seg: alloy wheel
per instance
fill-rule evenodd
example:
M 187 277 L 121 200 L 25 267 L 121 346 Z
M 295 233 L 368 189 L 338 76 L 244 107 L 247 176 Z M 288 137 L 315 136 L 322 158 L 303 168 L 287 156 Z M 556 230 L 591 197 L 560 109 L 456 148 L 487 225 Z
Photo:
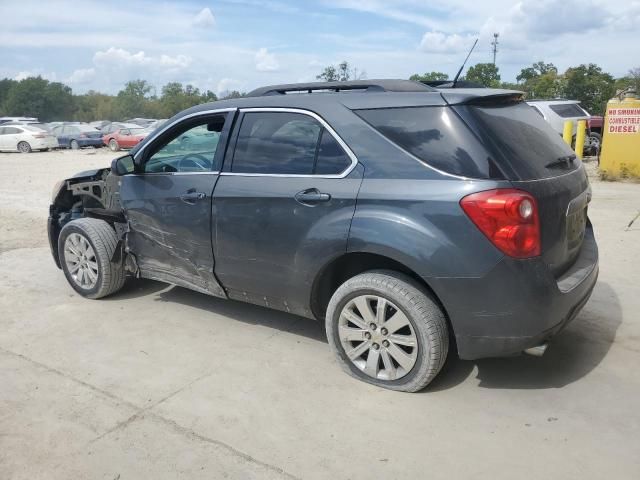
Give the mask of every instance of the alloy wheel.
M 416 363 L 418 351 L 418 338 L 408 317 L 392 302 L 378 295 L 360 295 L 350 300 L 343 308 L 338 321 L 338 336 L 347 358 L 360 370 L 371 377 L 382 380 L 397 380 L 407 375 Z
M 85 237 L 77 233 L 72 233 L 65 239 L 64 250 L 64 259 L 69 273 L 74 282 L 80 287 L 87 290 L 94 288 L 98 281 L 99 265 L 93 248 Z

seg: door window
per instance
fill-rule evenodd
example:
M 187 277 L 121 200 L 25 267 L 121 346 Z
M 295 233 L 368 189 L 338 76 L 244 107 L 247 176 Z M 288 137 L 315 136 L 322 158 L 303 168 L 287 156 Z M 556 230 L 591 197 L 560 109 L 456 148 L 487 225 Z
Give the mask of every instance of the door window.
M 161 143 L 151 150 L 151 154 L 144 164 L 144 172 L 151 173 L 196 172 L 208 172 L 213 170 L 215 156 L 226 116 L 218 116 L 213 118 L 202 119 L 187 123 L 178 128 L 168 140 Z
M 240 173 L 293 175 L 338 174 L 345 170 L 351 162 L 349 158 L 331 134 L 315 119 L 305 114 L 284 112 L 249 112 L 244 115 L 238 136 L 232 166 L 232 172 Z

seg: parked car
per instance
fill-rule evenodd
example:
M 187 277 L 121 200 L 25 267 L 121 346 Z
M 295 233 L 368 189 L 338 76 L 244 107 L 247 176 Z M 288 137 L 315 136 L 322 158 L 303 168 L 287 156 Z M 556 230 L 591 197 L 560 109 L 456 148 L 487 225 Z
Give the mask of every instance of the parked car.
M 59 147 L 55 136 L 44 130 L 29 125 L 11 124 L 2 124 L 0 127 L 0 151 L 17 151 L 23 153 L 29 153 L 35 150 L 46 150 Z
M 119 291 L 127 275 L 158 280 L 215 296 L 253 303 L 324 321 L 330 345 L 344 371 L 357 378 L 391 390 L 416 391 L 427 385 L 443 367 L 453 334 L 459 357 L 471 359 L 526 353 L 543 354 L 549 340 L 575 318 L 590 296 L 598 275 L 598 250 L 587 212 L 591 194 L 585 168 L 556 132 L 522 100 L 521 92 L 489 89 L 436 89 L 406 80 L 365 80 L 271 86 L 257 89 L 245 97 L 200 105 L 182 112 L 110 166 L 61 181 L 54 189 L 48 227 L 52 255 L 73 289 L 82 296 L 97 299 Z M 179 139 L 189 132 L 206 129 L 206 140 L 181 148 Z
M 110 122 L 102 127 L 100 130 L 103 135 L 109 134 L 123 128 L 139 128 L 139 125 L 131 123 L 119 122 Z
M 4 117 L 0 117 L 0 124 L 3 124 L 17 122 L 38 122 L 38 119 L 33 117 L 10 117 L 6 116 Z
M 26 125 L 46 131 L 51 133 L 52 127 L 50 124 L 37 121 L 15 121 L 13 122 L 9 122 L 1 124 L 5 126 L 12 125 Z
M 132 119 L 126 120 L 125 123 L 134 124 L 139 125 L 137 126 L 147 127 L 158 120 L 154 119 L 144 118 L 134 118 Z
M 104 127 L 112 122 L 108 120 L 97 120 L 99 121 L 95 121 L 89 122 L 89 125 L 99 130 L 100 130 Z
M 66 124 L 62 125 L 59 125 L 53 128 L 52 132 L 57 138 L 60 148 L 66 148 L 77 149 L 85 147 L 102 147 L 103 145 L 101 132 L 93 127 L 86 124 Z
M 150 132 L 150 130 L 140 127 L 135 128 L 123 128 L 111 133 L 107 134 L 102 137 L 103 143 L 109 147 L 113 151 L 117 151 L 123 148 L 125 149 L 129 149 L 133 147 L 143 140 Z
M 587 133 L 584 146 L 585 151 L 596 154 L 600 151 L 601 136 L 599 133 L 590 131 L 590 125 L 591 115 L 580 106 L 580 102 L 576 100 L 553 99 L 551 100 L 528 100 L 527 103 L 535 109 L 552 127 L 559 135 L 563 136 L 564 122 L 570 120 L 574 122 L 573 131 L 574 144 L 577 130 L 577 122 L 584 119 L 587 123 Z

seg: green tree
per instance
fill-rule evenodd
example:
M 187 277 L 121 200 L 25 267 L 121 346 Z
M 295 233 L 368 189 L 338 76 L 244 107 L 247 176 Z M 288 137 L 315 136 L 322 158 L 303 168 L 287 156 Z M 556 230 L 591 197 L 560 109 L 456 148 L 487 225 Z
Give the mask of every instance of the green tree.
M 491 63 L 479 63 L 474 66 L 470 66 L 465 76 L 465 80 L 478 83 L 486 87 L 497 88 L 500 86 L 500 76 L 498 67 Z
M 145 116 L 147 113 L 147 104 L 151 97 L 150 93 L 152 92 L 153 88 L 146 80 L 137 79 L 126 83 L 124 89 L 118 92 L 116 100 L 116 112 L 122 119 L 139 116 Z
M 629 70 L 628 75 L 620 78 L 616 79 L 614 86 L 616 92 L 623 90 L 625 90 L 630 87 L 635 88 L 636 94 L 640 95 L 640 67 L 636 67 L 636 68 Z M 0 94 L 0 105 L 1 103 L 1 92 Z
M 4 116 L 7 114 L 5 104 L 8 97 L 9 90 L 17 83 L 15 80 L 5 78 L 0 81 L 0 115 Z
M 351 67 L 347 61 L 344 61 L 336 66 L 330 65 L 324 68 L 320 74 L 316 76 L 316 79 L 326 81 L 339 81 L 360 80 L 366 78 L 366 72 L 360 71 L 355 67 Z
M 569 68 L 564 74 L 564 83 L 563 94 L 566 98 L 580 100 L 583 107 L 593 114 L 603 114 L 607 102 L 615 93 L 615 83 L 614 79 L 610 74 L 603 72 L 602 68 L 594 64 L 583 64 L 576 67 Z
M 423 74 L 415 74 L 411 75 L 409 79 L 413 81 L 425 82 L 430 81 L 439 81 L 448 80 L 448 76 L 446 73 L 434 71 L 430 71 L 432 72 L 427 72 Z
M 69 87 L 58 82 L 51 82 L 39 76 L 37 77 L 30 77 L 11 85 L 6 95 L 4 106 L 7 115 L 14 116 L 31 116 L 36 117 L 43 121 L 48 121 L 60 118 L 69 118 L 73 112 L 73 101 L 72 92 Z
M 557 67 L 552 63 L 546 63 L 542 61 L 535 62 L 531 67 L 527 67 L 521 70 L 520 74 L 516 78 L 517 82 L 526 82 L 530 80 L 534 79 L 540 76 L 553 72 L 557 73 Z

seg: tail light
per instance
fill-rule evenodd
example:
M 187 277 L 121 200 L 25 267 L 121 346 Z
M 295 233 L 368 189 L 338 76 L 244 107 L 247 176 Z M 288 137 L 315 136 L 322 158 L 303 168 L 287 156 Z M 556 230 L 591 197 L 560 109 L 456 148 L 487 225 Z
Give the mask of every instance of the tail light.
M 500 250 L 507 255 L 517 258 L 527 258 L 540 255 L 541 251 L 540 240 L 540 229 L 537 203 L 531 195 L 521 190 L 513 189 L 497 189 L 475 193 L 464 197 L 459 203 L 467 215 L 486 237 Z
M 87 138 L 87 135 L 85 134 L 81 134 L 80 133 L 79 138 Z
M 46 138 L 48 135 L 45 133 L 37 133 L 33 135 L 33 137 L 39 139 Z

